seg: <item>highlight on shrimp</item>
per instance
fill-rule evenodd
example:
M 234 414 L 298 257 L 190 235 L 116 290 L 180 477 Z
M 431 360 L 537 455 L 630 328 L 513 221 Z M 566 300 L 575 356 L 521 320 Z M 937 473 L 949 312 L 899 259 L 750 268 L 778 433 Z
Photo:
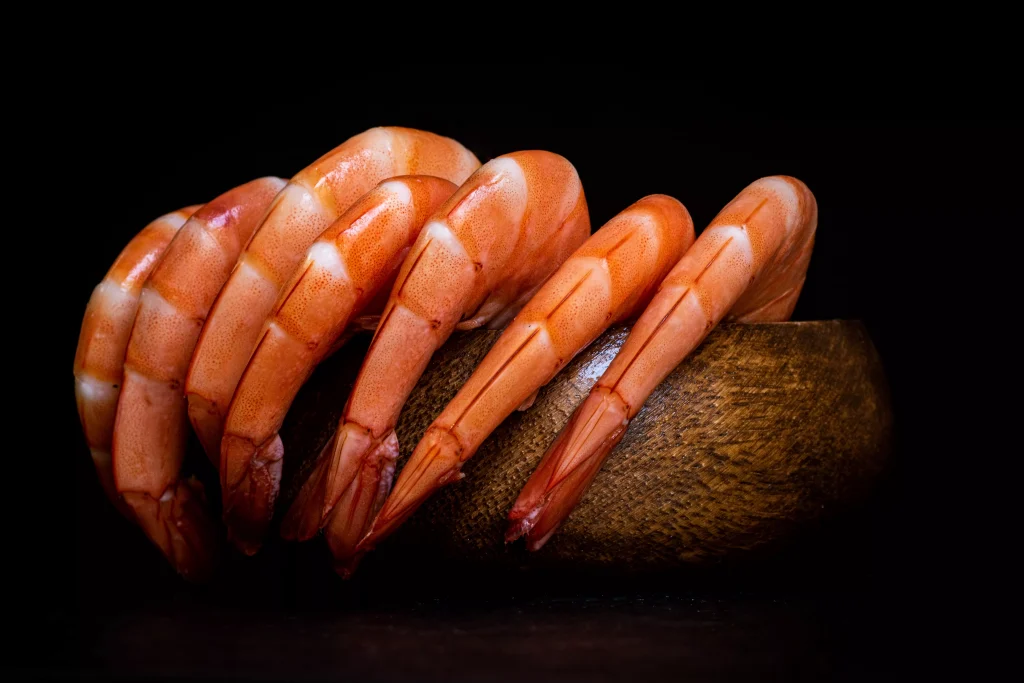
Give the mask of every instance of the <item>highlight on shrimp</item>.
M 117 405 L 123 381 L 123 360 L 138 306 L 142 284 L 159 261 L 167 246 L 198 206 L 190 206 L 160 217 L 145 226 L 123 249 L 103 279 L 94 289 L 87 305 L 80 332 L 74 363 L 75 389 L 79 417 L 98 477 L 105 494 L 124 516 L 134 521 L 134 514 L 118 493 L 115 486 L 111 456 L 111 445 Z
M 647 305 L 657 286 L 694 240 L 693 224 L 685 207 L 671 196 L 653 195 L 637 201 L 595 232 L 551 277 L 510 324 L 463 387 L 429 427 L 410 458 L 369 533 L 360 543 L 360 551 L 367 550 L 391 533 L 441 486 L 461 479 L 461 469 L 498 425 L 518 407 L 529 407 L 540 388 L 549 382 L 566 364 L 610 326 L 633 318 Z
M 722 319 L 743 322 L 778 322 L 790 318 L 805 280 L 817 225 L 817 203 L 806 185 L 793 177 L 773 176 L 754 181 L 722 210 L 667 276 L 609 367 L 568 421 L 521 492 L 509 514 L 508 543 L 525 535 L 530 551 L 542 547 L 579 502 L 610 452 L 620 441 L 650 394 Z
M 285 537 L 308 538 L 325 525 L 329 545 L 342 571 L 389 489 L 399 446 L 393 431 L 404 404 L 436 349 L 457 329 L 467 330 L 486 325 L 500 329 L 515 315 L 558 266 L 586 239 L 590 231 L 589 216 L 581 182 L 574 167 L 563 157 L 546 151 L 524 151 L 501 156 L 483 165 L 428 221 L 404 262 L 333 439 L 325 447 L 317 467 L 300 492 L 281 527 Z
M 395 176 L 413 174 L 437 176 L 460 185 L 480 164 L 474 155 L 457 141 L 427 132 L 403 127 L 373 128 L 351 138 L 294 176 L 277 196 L 261 225 L 257 228 L 215 302 L 201 334 L 188 371 L 185 387 L 190 421 L 210 459 L 219 463 L 224 424 L 232 397 L 268 316 L 286 283 L 314 240 L 357 200 L 381 182 Z
M 295 396 L 316 367 L 342 340 L 345 332 L 360 316 L 378 316 L 399 268 L 428 217 L 458 188 L 451 181 L 429 176 L 406 176 L 388 179 L 357 201 L 313 243 L 276 303 L 238 385 L 227 414 L 220 461 L 224 515 L 230 537 L 237 547 L 250 555 L 257 551 L 272 514 L 280 483 L 283 447 L 278 431 Z M 355 327 L 374 327 L 365 318 Z
M 182 389 L 186 371 L 201 327 L 216 296 L 231 271 L 242 248 L 285 182 L 277 177 L 260 178 L 226 192 L 197 210 L 169 244 L 160 262 L 143 284 L 138 309 L 124 357 L 124 379 L 113 432 L 113 468 L 117 489 L 136 516 L 142 528 L 181 574 L 198 578 L 208 574 L 216 543 L 213 523 L 206 508 L 202 485 L 195 479 L 181 480 L 180 473 L 185 454 L 188 424 L 186 404 Z

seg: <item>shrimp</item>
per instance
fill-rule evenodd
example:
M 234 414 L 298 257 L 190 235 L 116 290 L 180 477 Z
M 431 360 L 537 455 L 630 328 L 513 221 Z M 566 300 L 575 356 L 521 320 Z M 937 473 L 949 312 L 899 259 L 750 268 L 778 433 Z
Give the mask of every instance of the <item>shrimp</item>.
M 480 165 L 475 156 L 456 141 L 419 130 L 389 127 L 371 129 L 350 139 L 298 173 L 277 197 L 261 225 L 257 229 L 216 301 L 200 337 L 187 376 L 185 387 L 190 421 L 212 462 L 219 462 L 224 419 L 235 390 L 266 321 L 282 289 L 314 240 L 357 200 L 382 181 L 398 175 L 417 174 L 437 176 L 460 185 Z
M 87 305 L 74 360 L 75 392 L 80 420 L 99 480 L 108 498 L 129 519 L 135 519 L 130 507 L 125 503 L 116 490 L 111 459 L 111 444 L 118 399 L 123 378 L 123 360 L 137 309 L 142 285 L 177 232 L 199 206 L 191 206 L 160 217 L 149 224 L 130 241 L 117 258 L 104 278 L 94 289 Z
M 138 310 L 124 357 L 124 380 L 113 432 L 113 468 L 117 489 L 132 509 L 144 531 L 184 577 L 202 578 L 209 570 L 215 544 L 212 522 L 205 508 L 202 485 L 196 480 L 181 480 L 180 473 L 187 441 L 187 407 L 182 389 L 188 364 L 201 328 L 215 298 L 230 273 L 243 246 L 286 181 L 269 176 L 252 181 L 224 193 L 195 212 L 170 243 L 162 259 L 143 285 Z
M 509 512 L 508 543 L 526 534 L 529 550 L 541 548 L 583 496 L 608 454 L 619 442 L 650 394 L 723 318 L 743 322 L 786 321 L 792 313 L 805 280 L 817 225 L 817 205 L 813 194 L 799 179 L 783 176 L 772 176 L 755 181 L 734 198 L 717 216 L 667 276 L 610 365 L 545 454 Z
M 220 470 L 224 495 L 224 516 L 232 542 L 246 554 L 255 554 L 272 513 L 279 486 L 284 445 L 277 433 L 293 400 L 318 363 L 334 349 L 355 317 L 366 312 L 379 313 L 384 302 L 377 294 L 389 292 L 401 264 L 425 222 L 458 187 L 447 180 L 428 176 L 406 176 L 385 181 L 355 203 L 314 242 L 280 297 L 240 381 L 229 408 L 221 448 Z M 375 301 L 379 302 L 375 310 L 366 308 Z
M 577 354 L 597 338 L 608 326 L 633 318 L 648 304 L 657 286 L 695 240 L 691 217 L 680 202 L 666 195 L 650 195 L 624 210 L 588 239 L 540 289 L 501 336 L 466 383 L 426 431 L 400 475 L 394 489 L 359 548 L 365 551 L 398 528 L 437 488 L 462 479 L 461 468 L 499 424 L 516 409 L 530 406 L 540 387 L 544 386 Z
M 324 524 L 332 551 L 341 563 L 348 557 L 388 492 L 398 452 L 394 430 L 403 405 L 436 349 L 457 329 L 504 326 L 566 258 L 586 239 L 590 231 L 589 213 L 576 169 L 564 157 L 545 151 L 524 151 L 498 157 L 480 168 L 430 219 L 404 262 L 334 437 L 325 447 L 317 467 L 296 498 L 281 530 L 286 537 L 309 538 Z

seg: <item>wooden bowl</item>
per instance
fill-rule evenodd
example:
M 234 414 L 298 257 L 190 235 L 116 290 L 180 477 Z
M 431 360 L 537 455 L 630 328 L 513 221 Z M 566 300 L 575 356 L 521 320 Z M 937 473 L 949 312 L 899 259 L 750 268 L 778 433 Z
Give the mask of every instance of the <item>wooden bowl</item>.
M 628 334 L 628 326 L 611 329 L 579 355 L 543 390 L 530 410 L 510 416 L 462 469 L 466 478 L 437 492 L 378 552 L 416 552 L 420 562 L 430 558 L 520 565 L 659 570 L 752 550 L 783 538 L 827 512 L 862 495 L 883 466 L 890 449 L 892 418 L 887 386 L 879 358 L 863 325 L 850 320 L 722 325 L 654 391 L 568 521 L 538 553 L 527 553 L 522 543 L 504 545 L 507 512 L 545 450 L 613 358 Z M 365 337 L 349 345 L 321 367 L 297 399 L 282 433 L 286 451 L 285 488 L 277 510 L 286 510 L 318 451 L 333 431 L 369 339 Z M 400 469 L 426 427 L 456 393 L 499 335 L 498 331 L 477 331 L 455 335 L 435 356 L 407 404 L 397 431 L 401 446 Z

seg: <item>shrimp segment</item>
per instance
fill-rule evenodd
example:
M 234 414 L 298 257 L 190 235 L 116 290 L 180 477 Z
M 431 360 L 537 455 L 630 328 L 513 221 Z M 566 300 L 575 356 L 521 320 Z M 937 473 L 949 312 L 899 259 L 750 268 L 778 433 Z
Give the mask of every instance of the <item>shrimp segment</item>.
M 315 241 L 283 292 L 247 366 L 229 407 L 221 449 L 220 467 L 224 497 L 224 516 L 233 543 L 247 554 L 256 553 L 272 513 L 279 486 L 283 446 L 277 433 L 293 400 L 318 363 L 328 355 L 358 314 L 379 313 L 382 302 L 378 294 L 389 292 L 399 268 L 426 221 L 458 187 L 444 179 L 427 176 L 406 176 L 385 181 L 359 200 Z M 375 311 L 366 308 L 375 301 L 380 302 Z
M 454 140 L 419 130 L 390 127 L 372 129 L 353 137 L 297 174 L 276 198 L 261 225 L 257 229 L 218 298 L 203 330 L 189 369 L 185 387 L 191 421 L 211 461 L 219 462 L 224 423 L 231 399 L 267 319 L 284 286 L 313 241 L 350 206 L 379 183 L 391 177 L 408 174 L 420 174 L 440 177 L 461 184 L 480 164 L 474 155 Z
M 125 503 L 116 490 L 111 459 L 111 444 L 118 399 L 123 378 L 123 362 L 143 283 L 162 256 L 168 244 L 198 206 L 191 206 L 163 216 L 150 223 L 131 240 L 117 258 L 103 280 L 94 290 L 87 305 L 74 361 L 75 390 L 80 420 L 99 480 L 108 498 L 128 519 L 135 519 L 130 507 Z
M 648 396 L 723 318 L 745 322 L 785 321 L 792 313 L 804 281 L 817 225 L 817 204 L 810 190 L 799 180 L 781 175 L 758 179 L 740 193 L 718 215 L 668 275 L 611 364 L 546 453 L 510 511 L 507 542 L 526 534 L 530 551 L 542 547 L 582 497 L 612 449 L 617 445 Z
M 544 151 L 525 151 L 499 157 L 482 166 L 430 219 L 404 262 L 332 443 L 328 444 L 316 471 L 307 481 L 284 523 L 284 536 L 307 538 L 326 522 L 329 544 L 339 563 L 344 564 L 388 492 L 399 445 L 393 432 L 402 408 L 432 355 L 456 329 L 470 329 L 484 325 L 503 326 L 522 306 L 539 286 L 590 234 L 589 216 L 581 184 L 573 166 L 563 157 Z
M 401 473 L 393 491 L 360 547 L 367 550 L 394 530 L 442 485 L 461 479 L 460 469 L 498 425 L 518 407 L 532 403 L 532 399 L 573 357 L 597 338 L 608 326 L 636 316 L 647 304 L 659 283 L 694 241 L 693 223 L 683 204 L 663 194 L 645 197 L 616 216 L 582 245 L 539 290 L 491 349 L 465 385 L 430 426 Z
M 132 508 L 145 532 L 183 576 L 201 578 L 208 570 L 214 546 L 213 526 L 205 508 L 202 486 L 196 481 L 180 481 L 180 472 L 185 452 L 187 433 L 187 405 L 181 388 L 200 329 L 220 288 L 227 279 L 245 243 L 286 181 L 270 177 L 255 180 L 224 193 L 194 213 L 169 245 L 161 261 L 144 284 L 124 361 L 124 385 L 118 405 L 113 435 L 113 466 L 117 489 Z

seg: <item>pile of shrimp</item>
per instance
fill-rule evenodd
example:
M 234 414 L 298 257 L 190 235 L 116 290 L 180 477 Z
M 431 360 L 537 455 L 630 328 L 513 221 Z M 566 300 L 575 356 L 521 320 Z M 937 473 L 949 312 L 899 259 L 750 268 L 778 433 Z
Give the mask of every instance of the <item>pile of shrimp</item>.
M 631 332 L 618 354 L 547 451 L 508 513 L 507 543 L 524 536 L 530 551 L 542 547 L 572 511 L 653 390 L 723 320 L 763 322 L 788 320 L 804 284 L 817 224 L 816 199 L 801 181 L 784 175 L 758 179 L 740 192 L 695 239 L 692 219 L 681 201 L 661 193 L 640 198 L 593 233 L 581 179 L 570 161 L 549 151 L 518 151 L 481 163 L 456 140 L 409 128 L 375 128 L 354 136 L 289 179 L 260 177 L 199 205 L 181 209 L 150 222 L 123 250 L 88 301 L 74 364 L 76 396 L 82 426 L 102 488 L 119 511 L 142 530 L 183 577 L 200 581 L 213 573 L 223 533 L 199 481 L 181 472 L 190 424 L 220 476 L 223 522 L 229 542 L 247 555 L 257 553 L 274 514 L 285 453 L 278 432 L 297 393 L 319 363 L 361 330 L 374 334 L 337 428 L 280 524 L 282 537 L 302 541 L 324 534 L 339 574 L 348 577 L 365 554 L 391 534 L 440 488 L 462 479 L 461 467 L 510 414 L 529 409 L 539 390 L 610 326 L 631 321 Z M 429 426 L 395 481 L 399 445 L 395 432 L 403 406 L 433 355 L 454 332 L 482 327 L 504 331 L 463 387 Z

